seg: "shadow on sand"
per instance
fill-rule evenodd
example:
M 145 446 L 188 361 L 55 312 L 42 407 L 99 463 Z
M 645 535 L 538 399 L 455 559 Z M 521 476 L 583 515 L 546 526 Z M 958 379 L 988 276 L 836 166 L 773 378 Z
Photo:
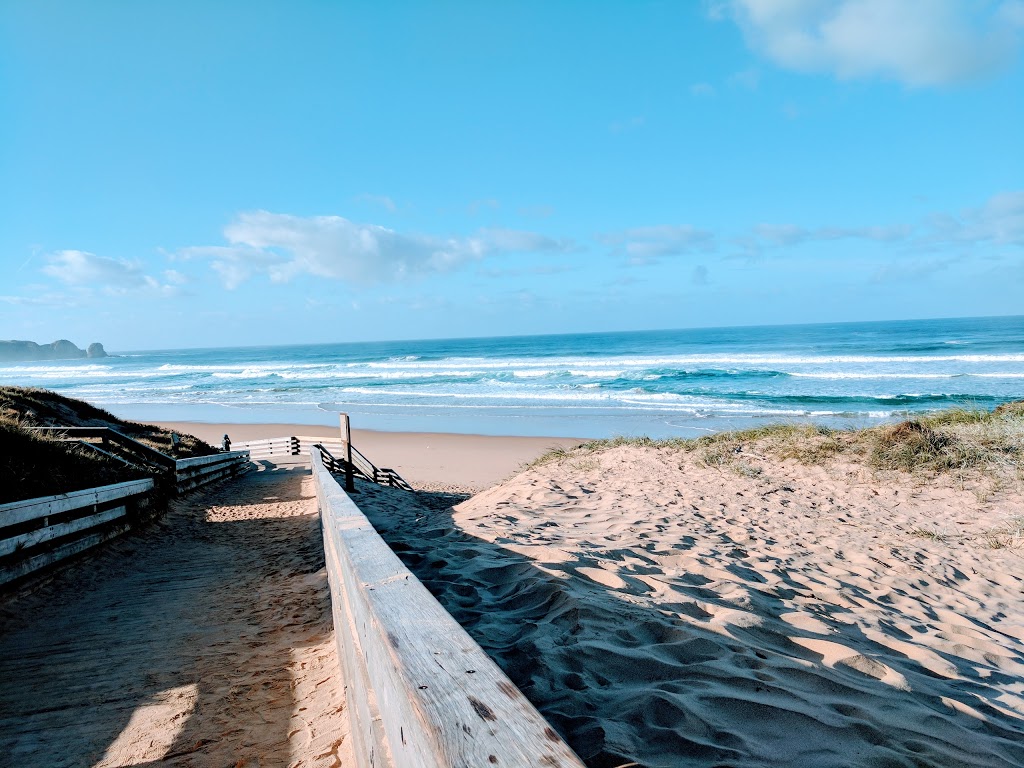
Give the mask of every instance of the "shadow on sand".
M 601 565 L 583 546 L 540 564 L 509 547 L 513 540 L 486 541 L 458 527 L 451 507 L 467 497 L 421 491 L 413 494 L 363 485 L 356 501 L 399 556 L 559 731 L 591 768 L 611 768 L 625 764 L 658 768 L 685 766 L 928 766 L 1011 766 L 1024 764 L 1021 722 L 969 696 L 974 682 L 952 682 L 922 668 L 913 676 L 913 691 L 899 690 L 881 682 L 876 669 L 823 665 L 821 656 L 791 639 L 815 635 L 777 621 L 788 608 L 778 594 L 762 588 L 758 600 L 767 622 L 712 627 L 710 610 L 739 613 L 697 573 L 674 576 L 671 597 L 652 604 L 578 575 L 578 569 Z M 678 556 L 694 544 L 685 534 L 665 552 L 639 537 L 620 551 L 594 545 L 602 558 L 646 560 L 650 566 L 632 565 L 633 573 L 661 574 L 657 557 Z M 892 657 L 893 649 L 877 646 L 851 621 L 834 640 Z M 948 685 L 973 701 L 982 718 L 956 712 L 932 692 Z M 757 590 L 759 577 L 737 561 L 720 565 Z M 637 579 L 626 591 L 641 596 L 647 588 Z
M 301 490 L 302 470 L 252 472 L 240 480 L 175 503 L 164 518 L 66 569 L 34 592 L 5 600 L 0 607 L 0 764 L 13 766 L 176 765 L 288 766 L 291 762 L 289 736 L 295 737 L 293 690 L 297 651 L 324 642 L 331 630 L 329 598 L 323 572 L 323 549 L 315 508 Z M 277 502 L 303 504 L 309 513 L 284 516 L 247 516 L 247 506 Z M 230 512 L 217 516 L 229 504 Z

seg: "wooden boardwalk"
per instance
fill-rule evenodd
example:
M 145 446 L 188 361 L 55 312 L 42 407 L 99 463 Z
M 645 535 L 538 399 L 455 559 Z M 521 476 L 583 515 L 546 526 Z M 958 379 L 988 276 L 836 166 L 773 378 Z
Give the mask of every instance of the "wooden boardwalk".
M 37 591 L 0 602 L 0 766 L 352 766 L 342 683 L 337 664 L 320 528 L 308 468 L 290 468 L 254 472 L 236 481 L 176 502 L 165 519 L 74 564 Z

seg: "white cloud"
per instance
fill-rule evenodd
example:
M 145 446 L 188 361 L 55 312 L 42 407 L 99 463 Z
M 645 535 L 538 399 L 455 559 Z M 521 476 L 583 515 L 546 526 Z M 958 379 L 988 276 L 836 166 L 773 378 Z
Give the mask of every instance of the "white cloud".
M 845 79 L 881 76 L 916 86 L 940 85 L 976 79 L 1010 65 L 1019 48 L 1024 22 L 1023 0 L 727 0 L 711 5 L 711 18 L 732 18 L 740 26 L 750 46 L 784 68 L 807 72 L 828 72 Z
M 1011 245 L 1024 246 L 1024 190 L 999 194 L 992 197 L 980 208 L 965 211 L 957 239 L 975 242 L 989 242 L 999 245 Z
M 70 287 L 87 291 L 97 291 L 112 295 L 144 291 L 170 296 L 176 295 L 185 280 L 184 276 L 172 270 L 164 273 L 164 282 L 146 273 L 141 263 L 99 255 L 79 250 L 62 250 L 48 256 L 46 265 L 42 268 L 43 272 Z
M 127 287 L 140 286 L 146 284 L 146 277 L 142 268 L 138 263 L 94 254 L 77 250 L 62 250 L 49 256 L 47 265 L 41 270 L 46 274 L 72 286 L 87 286 L 100 288 L 111 287 Z
M 808 243 L 844 240 L 858 240 L 882 243 L 899 243 L 917 251 L 947 251 L 951 248 L 963 249 L 982 244 L 1001 246 L 1024 246 L 1024 190 L 1001 193 L 993 196 L 980 207 L 968 208 L 959 214 L 939 213 L 913 224 L 862 226 L 839 226 L 807 227 L 790 224 L 758 224 L 733 240 L 741 249 L 741 256 L 756 257 L 768 249 L 797 246 Z
M 713 96 L 716 92 L 715 88 L 710 84 L 705 82 L 699 82 L 690 86 L 690 92 L 695 96 Z
M 491 254 L 507 252 L 565 252 L 573 247 L 572 241 L 552 239 L 535 233 L 502 229 L 483 229 L 471 237 L 440 237 L 422 234 L 405 234 L 373 224 L 359 224 L 338 216 L 301 217 L 264 211 L 241 213 L 224 231 L 228 246 L 204 246 L 185 249 L 178 254 L 185 258 L 203 257 L 212 259 L 212 265 L 228 288 L 234 288 L 257 273 L 266 273 L 273 281 L 284 282 L 297 275 L 304 274 L 365 284 L 451 270 Z
M 613 247 L 615 252 L 625 253 L 631 263 L 639 265 L 653 263 L 659 257 L 698 253 L 706 253 L 715 250 L 715 237 L 712 232 L 687 225 L 662 225 L 635 228 L 598 235 L 597 240 Z
M 754 227 L 752 233 L 760 241 L 773 245 L 794 245 L 811 241 L 822 241 L 848 239 L 860 239 L 884 242 L 893 242 L 901 240 L 911 234 L 912 228 L 900 225 L 890 226 L 842 227 L 829 227 L 807 228 L 794 225 L 780 225 L 762 224 Z
M 1024 190 L 1002 193 L 994 196 L 980 207 L 966 209 L 958 215 L 944 213 L 932 216 L 927 223 L 927 232 L 922 238 L 922 246 L 940 249 L 950 245 L 971 246 L 981 244 L 989 244 L 999 246 L 1024 246 Z

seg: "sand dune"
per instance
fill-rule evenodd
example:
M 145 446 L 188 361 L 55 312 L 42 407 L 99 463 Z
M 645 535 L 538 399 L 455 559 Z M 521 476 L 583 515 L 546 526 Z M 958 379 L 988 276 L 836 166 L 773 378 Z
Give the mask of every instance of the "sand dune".
M 876 474 L 860 465 L 840 462 L 813 467 L 751 453 L 736 467 L 708 468 L 691 452 L 624 446 L 589 455 L 577 455 L 531 470 L 451 508 L 459 496 L 364 487 L 357 500 L 407 562 L 592 766 L 608 767 L 634 761 L 643 766 L 1020 766 L 1024 759 L 1024 558 L 994 531 L 1024 512 L 1024 499 L 1012 489 L 987 488 L 945 475 L 923 482 L 901 473 Z

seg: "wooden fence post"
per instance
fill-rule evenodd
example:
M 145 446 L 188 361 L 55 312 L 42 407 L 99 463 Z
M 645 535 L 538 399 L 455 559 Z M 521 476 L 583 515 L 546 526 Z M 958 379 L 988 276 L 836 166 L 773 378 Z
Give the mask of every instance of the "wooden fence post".
M 351 440 L 351 433 L 350 420 L 347 413 L 340 413 L 340 423 L 341 437 L 345 444 L 345 456 L 346 460 L 345 473 L 345 488 L 346 492 L 354 492 L 353 458 Z

